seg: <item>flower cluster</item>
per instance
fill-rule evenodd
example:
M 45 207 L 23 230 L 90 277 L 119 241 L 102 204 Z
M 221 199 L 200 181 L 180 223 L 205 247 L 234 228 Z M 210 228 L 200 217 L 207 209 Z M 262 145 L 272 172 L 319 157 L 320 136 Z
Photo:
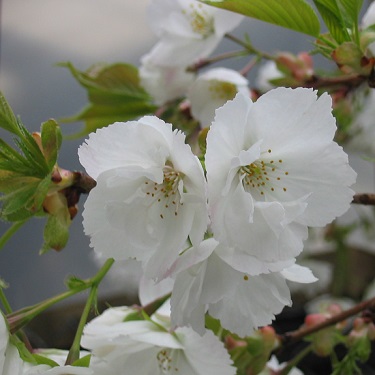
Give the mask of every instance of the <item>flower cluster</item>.
M 205 160 L 206 173 L 188 145 L 184 143 L 184 135 L 156 117 L 144 117 L 137 121 L 114 124 L 91 135 L 79 149 L 80 160 L 89 174 L 97 180 L 97 185 L 86 200 L 84 214 L 84 230 L 91 238 L 91 245 L 101 256 L 119 259 L 135 259 L 142 262 L 145 277 L 159 281 L 169 277 L 174 280 L 171 304 L 173 326 L 191 326 L 199 333 L 204 334 L 204 316 L 206 312 L 219 319 L 224 327 L 240 335 L 250 334 L 255 328 L 268 324 L 283 307 L 291 303 L 286 280 L 297 282 L 311 282 L 316 280 L 309 270 L 295 264 L 295 258 L 302 250 L 308 226 L 317 227 L 325 225 L 348 209 L 353 193 L 349 187 L 355 180 L 355 172 L 349 167 L 346 154 L 333 140 L 336 127 L 331 111 L 331 99 L 327 94 L 320 97 L 311 89 L 293 89 L 279 88 L 270 91 L 253 103 L 248 96 L 241 93 L 218 109 L 208 133 Z

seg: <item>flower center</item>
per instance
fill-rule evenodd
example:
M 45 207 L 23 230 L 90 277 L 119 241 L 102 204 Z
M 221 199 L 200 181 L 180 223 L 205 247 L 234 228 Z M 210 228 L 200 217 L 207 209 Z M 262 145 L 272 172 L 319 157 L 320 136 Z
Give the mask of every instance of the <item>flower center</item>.
M 178 215 L 179 208 L 184 205 L 181 201 L 181 196 L 179 188 L 180 183 L 183 180 L 184 174 L 174 170 L 172 163 L 167 162 L 163 170 L 163 176 L 164 174 L 163 182 L 159 184 L 150 180 L 146 180 L 144 190 L 146 194 L 151 200 L 150 205 L 155 203 L 159 206 L 160 212 L 160 218 L 163 219 L 167 215 L 179 216 Z
M 195 33 L 200 34 L 203 38 L 207 38 L 209 36 L 214 33 L 214 21 L 213 17 L 206 13 L 202 8 L 202 4 L 194 5 L 196 4 L 190 4 L 191 10 L 184 10 L 183 13 L 188 16 L 192 29 Z
M 216 99 L 229 100 L 233 99 L 236 96 L 237 92 L 237 87 L 233 83 L 215 80 L 211 80 L 213 81 L 210 81 L 209 90 L 211 94 L 212 99 Z
M 170 355 L 170 351 L 165 349 L 162 350 L 157 353 L 157 359 L 161 372 L 165 374 L 169 374 L 172 372 L 178 372 L 178 368 L 172 366 L 172 358 Z
M 284 183 L 286 177 L 289 176 L 289 172 L 284 169 L 283 160 L 279 159 L 275 160 L 268 157 L 264 157 L 248 165 L 240 168 L 239 172 L 242 176 L 242 182 L 245 189 L 257 198 L 264 199 L 265 194 L 270 194 L 279 192 L 286 192 L 287 190 Z M 270 148 L 267 152 L 267 156 L 273 152 Z

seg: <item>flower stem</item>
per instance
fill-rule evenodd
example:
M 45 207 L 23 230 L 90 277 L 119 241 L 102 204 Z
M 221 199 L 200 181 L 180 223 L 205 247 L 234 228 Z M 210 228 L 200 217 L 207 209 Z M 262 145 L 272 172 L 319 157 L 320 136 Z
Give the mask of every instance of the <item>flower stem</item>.
M 0 241 L 0 250 L 2 249 L 7 242 L 23 225 L 27 220 L 21 220 L 23 221 L 18 221 L 13 223 L 11 227 L 1 236 Z
M 12 313 L 8 314 L 7 317 L 11 333 L 14 333 L 23 327 L 27 324 L 38 315 L 50 307 L 61 301 L 62 301 L 74 295 L 90 288 L 94 285 L 98 285 L 106 274 L 114 262 L 114 259 L 108 259 L 106 262 L 96 275 L 92 278 L 87 280 L 78 286 L 74 288 L 55 296 L 35 305 L 24 308 Z
M 12 309 L 6 297 L 2 287 L 0 287 L 0 301 L 4 307 L 6 313 L 8 314 L 12 313 Z
M 80 343 L 84 328 L 88 319 L 89 314 L 92 307 L 96 302 L 98 286 L 113 264 L 115 260 L 111 259 L 107 259 L 107 260 L 96 276 L 92 279 L 91 290 L 80 319 L 80 320 L 73 342 L 66 360 L 66 365 L 70 365 L 79 359 L 80 351 Z
M 192 65 L 187 68 L 187 71 L 191 72 L 195 72 L 202 68 L 217 62 L 219 62 L 226 59 L 237 57 L 245 56 L 249 54 L 249 52 L 246 48 L 245 50 L 242 50 L 224 53 L 210 58 L 200 60 L 195 64 Z
M 312 344 L 311 344 L 307 346 L 302 350 L 292 359 L 291 359 L 283 369 L 279 371 L 278 375 L 286 375 L 291 371 L 293 367 L 297 366 L 298 363 L 306 356 L 312 351 Z
M 66 360 L 65 365 L 72 365 L 75 361 L 79 359 L 80 349 L 80 343 L 84 328 L 88 318 L 91 308 L 94 304 L 97 296 L 97 287 L 95 284 L 91 289 L 90 293 L 81 316 L 80 320 L 72 345 L 70 349 Z
M 231 34 L 227 33 L 226 35 L 225 33 L 225 37 L 230 40 L 245 48 L 249 53 L 254 54 L 255 54 L 260 57 L 270 60 L 274 60 L 274 57 L 266 52 L 260 51 L 255 48 L 248 42 L 242 40 L 238 38 Z

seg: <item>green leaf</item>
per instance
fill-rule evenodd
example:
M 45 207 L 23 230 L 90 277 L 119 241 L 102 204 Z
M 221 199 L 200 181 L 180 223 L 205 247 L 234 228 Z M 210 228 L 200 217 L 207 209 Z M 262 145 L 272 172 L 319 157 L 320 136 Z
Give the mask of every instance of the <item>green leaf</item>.
M 344 11 L 346 15 L 346 18 L 351 20 L 351 22 L 353 25 L 358 23 L 358 20 L 359 14 L 363 4 L 363 0 L 340 0 L 340 2 Z
M 57 161 L 57 157 L 61 144 L 62 140 L 62 136 L 60 128 L 56 121 L 51 119 L 41 125 L 41 138 L 44 156 L 48 165 L 51 170 Z
M 36 211 L 31 211 L 26 207 L 34 207 L 33 204 L 35 193 L 39 185 L 39 181 L 35 181 L 34 183 L 30 183 L 26 185 L 22 186 L 0 198 L 4 201 L 1 213 L 0 218 L 9 221 L 20 221 L 32 216 L 33 216 Z
M 1 91 L 0 93 L 0 127 L 14 134 L 19 134 L 18 122 L 12 110 L 6 100 Z
M 113 106 L 91 105 L 85 109 L 79 114 L 73 117 L 64 119 L 63 121 L 70 122 L 81 121 L 85 121 L 85 128 L 80 132 L 74 135 L 73 137 L 83 136 L 91 132 L 93 132 L 97 129 L 108 125 L 118 121 L 121 122 L 135 119 L 140 116 L 152 113 L 157 108 L 155 107 L 143 102 L 133 102 L 131 103 Z
M 319 35 L 320 29 L 319 21 L 314 11 L 310 5 L 303 0 L 219 0 L 199 0 L 206 4 L 236 12 L 253 18 L 287 28 L 316 37 Z
M 313 0 L 324 21 L 329 31 L 336 42 L 340 44 L 346 41 L 350 41 L 351 38 L 347 30 L 349 26 L 345 20 L 341 10 L 336 0 Z
M 91 68 L 86 72 L 79 72 L 71 63 L 62 63 L 61 66 L 67 67 L 76 79 L 87 91 L 90 104 L 80 114 L 61 120 L 65 122 L 85 121 L 86 125 L 82 132 L 74 136 L 79 136 L 87 134 L 99 128 L 110 124 L 117 121 L 125 121 L 134 119 L 140 116 L 154 112 L 156 108 L 151 102 L 151 98 L 140 85 L 139 77 L 137 68 L 128 64 L 117 64 L 101 66 L 95 66 Z

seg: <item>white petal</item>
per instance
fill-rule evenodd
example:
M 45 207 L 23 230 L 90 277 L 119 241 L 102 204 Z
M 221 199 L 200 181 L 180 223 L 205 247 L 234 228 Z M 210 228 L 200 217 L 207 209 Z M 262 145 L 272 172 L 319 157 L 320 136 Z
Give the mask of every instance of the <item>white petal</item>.
M 314 282 L 318 280 L 313 274 L 312 271 L 308 268 L 295 264 L 285 269 L 280 272 L 287 280 L 300 283 L 310 283 Z

